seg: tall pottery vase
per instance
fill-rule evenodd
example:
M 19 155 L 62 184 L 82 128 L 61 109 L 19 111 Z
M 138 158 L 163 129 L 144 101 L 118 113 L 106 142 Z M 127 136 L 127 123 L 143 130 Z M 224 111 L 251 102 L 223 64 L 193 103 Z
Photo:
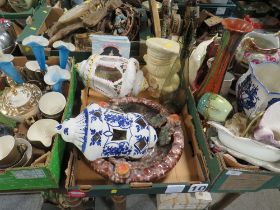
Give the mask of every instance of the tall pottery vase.
M 219 93 L 221 88 L 224 77 L 228 67 L 234 55 L 236 49 L 243 36 L 247 33 L 253 31 L 253 26 L 248 22 L 240 19 L 234 18 L 225 18 L 222 22 L 223 28 L 224 26 L 224 31 L 222 37 L 221 44 L 218 49 L 213 62 L 209 71 L 206 75 L 201 84 L 193 84 L 195 97 L 198 99 L 206 92 Z

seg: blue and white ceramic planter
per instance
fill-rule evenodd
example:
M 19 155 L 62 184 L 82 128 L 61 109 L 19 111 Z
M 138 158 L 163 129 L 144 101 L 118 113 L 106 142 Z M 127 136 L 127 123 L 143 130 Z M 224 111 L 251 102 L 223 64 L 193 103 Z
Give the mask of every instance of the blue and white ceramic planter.
M 135 113 L 123 113 L 104 108 L 97 104 L 91 104 L 79 115 L 75 118 L 70 119 L 57 126 L 57 131 L 65 141 L 73 143 L 77 146 L 79 150 L 83 152 L 86 158 L 91 161 L 104 157 L 120 157 L 141 158 L 146 152 L 148 148 L 154 147 L 158 138 L 155 129 L 149 125 L 142 115 Z
M 252 63 L 252 61 L 249 66 L 249 70 L 238 79 L 236 92 L 238 107 L 245 112 L 248 117 L 252 119 L 260 112 L 264 111 L 270 106 L 276 102 L 280 101 L 280 64 L 275 62 Z

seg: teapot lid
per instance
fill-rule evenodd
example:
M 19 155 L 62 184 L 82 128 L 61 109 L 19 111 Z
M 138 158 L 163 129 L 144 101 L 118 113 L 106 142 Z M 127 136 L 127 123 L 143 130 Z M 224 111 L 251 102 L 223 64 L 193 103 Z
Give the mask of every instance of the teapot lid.
M 30 112 L 30 110 L 36 106 L 38 106 L 39 99 L 41 98 L 42 94 L 40 88 L 33 84 L 27 83 L 24 84 L 19 86 L 9 88 L 5 90 L 0 98 L 0 111 L 3 115 L 8 116 L 14 117 L 26 114 L 26 113 Z

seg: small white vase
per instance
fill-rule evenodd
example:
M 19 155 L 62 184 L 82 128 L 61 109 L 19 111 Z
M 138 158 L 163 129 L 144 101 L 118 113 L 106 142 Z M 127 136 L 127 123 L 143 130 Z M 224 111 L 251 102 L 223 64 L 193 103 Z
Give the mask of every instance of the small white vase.
M 166 39 L 160 38 L 151 38 L 147 40 L 146 44 L 148 48 L 147 53 L 144 57 L 145 63 L 146 61 L 146 65 L 144 68 L 148 71 L 146 76 L 150 87 L 148 89 L 152 97 L 159 98 L 161 94 L 166 94 L 170 93 L 174 91 L 178 88 L 179 82 L 177 72 L 179 71 L 180 65 L 177 58 L 178 58 L 180 47 L 178 43 L 174 41 Z

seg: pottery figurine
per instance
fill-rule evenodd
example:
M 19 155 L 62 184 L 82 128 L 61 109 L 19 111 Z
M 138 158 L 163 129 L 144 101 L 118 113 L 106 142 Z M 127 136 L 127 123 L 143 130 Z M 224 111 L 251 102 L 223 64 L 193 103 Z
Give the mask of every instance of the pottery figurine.
M 149 86 L 148 90 L 151 96 L 158 99 L 161 95 L 165 95 L 173 92 L 177 89 L 179 85 L 180 79 L 177 73 L 180 68 L 180 63 L 178 57 L 180 49 L 180 45 L 176 42 L 171 40 L 160 38 L 151 38 L 146 41 L 147 49 L 147 54 L 143 56 L 146 63 L 144 69 L 148 73 L 144 76 L 146 76 L 148 81 Z
M 137 113 L 127 113 L 127 114 L 104 108 L 97 104 L 91 104 L 78 116 L 65 121 L 61 124 L 57 126 L 57 131 L 62 137 L 64 141 L 73 143 L 79 150 L 83 152 L 86 158 L 91 161 L 104 157 L 120 157 L 141 158 L 146 152 L 150 148 L 154 147 L 157 141 L 157 135 L 155 129 L 147 123 L 143 116 Z
M 57 121 L 50 119 L 41 119 L 32 124 L 28 130 L 27 135 L 28 140 L 33 144 L 36 146 L 40 147 L 39 148 L 43 147 L 47 148 L 51 146 L 53 139 L 53 137 L 56 133 L 56 127 L 59 123 Z
M 279 113 L 280 107 L 280 102 L 276 102 L 267 109 L 264 114 L 258 126 L 258 128 L 254 131 L 254 135 L 255 139 L 261 142 L 280 148 L 280 111 Z
M 280 67 L 279 63 L 271 62 L 266 62 L 258 64 L 250 62 L 249 70 L 239 78 L 236 89 L 237 101 L 239 109 L 245 112 L 247 116 L 251 119 L 255 117 L 259 113 L 266 110 L 270 106 L 274 103 L 280 101 Z
M 198 103 L 197 108 L 199 113 L 204 116 L 205 119 L 219 122 L 223 122 L 225 121 L 227 117 L 233 109 L 232 105 L 223 97 L 217 94 L 211 93 L 205 93 L 200 99 Z
M 123 57 L 114 56 L 110 56 L 100 55 L 94 54 L 84 61 L 78 64 L 77 67 L 80 77 L 82 78 L 85 85 L 94 89 L 101 93 L 110 98 L 116 98 L 123 97 L 128 95 L 132 95 L 136 96 L 143 90 L 147 88 L 147 84 L 146 80 L 143 75 L 143 72 L 139 68 L 139 64 L 137 60 L 133 58 L 127 59 Z
M 255 140 L 248 138 L 240 137 L 236 136 L 221 124 L 211 121 L 207 122 L 216 129 L 218 133 L 218 138 L 221 142 L 222 144 L 231 149 L 243 154 L 247 156 L 253 157 L 253 158 L 269 162 L 275 162 L 280 160 L 280 149 L 277 148 L 269 145 L 264 144 Z

